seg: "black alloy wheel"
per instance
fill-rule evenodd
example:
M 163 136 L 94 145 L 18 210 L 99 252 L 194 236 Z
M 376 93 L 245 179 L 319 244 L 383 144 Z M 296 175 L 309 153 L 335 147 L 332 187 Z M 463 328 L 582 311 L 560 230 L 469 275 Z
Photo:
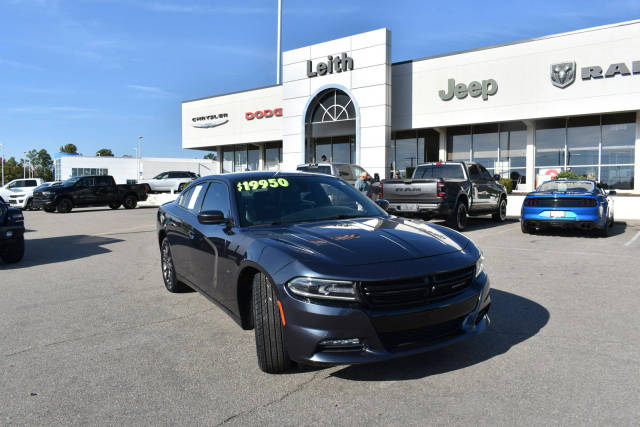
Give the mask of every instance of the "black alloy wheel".
M 461 231 L 466 227 L 467 219 L 467 210 L 466 206 L 464 202 L 458 202 L 454 210 L 451 214 L 448 220 L 448 225 L 456 230 Z
M 266 275 L 258 272 L 253 279 L 253 296 L 252 300 L 257 357 L 260 369 L 267 373 L 281 373 L 287 370 L 293 364 L 287 352 L 284 338 L 284 320 L 281 314 L 281 309 L 274 286 Z
M 71 201 L 70 200 L 66 198 L 62 198 L 57 202 L 56 206 L 56 210 L 60 213 L 67 213 L 71 211 L 73 206 Z
M 137 198 L 133 195 L 129 194 L 124 198 L 123 202 L 123 206 L 127 209 L 134 209 L 137 205 Z
M 161 265 L 163 278 L 166 289 L 170 292 L 175 293 L 180 293 L 188 291 L 190 289 L 185 284 L 177 280 L 170 245 L 168 239 L 165 237 L 162 242 L 161 247 Z
M 0 257 L 4 262 L 9 263 L 16 263 L 23 259 L 25 246 L 24 243 L 24 237 L 20 236 L 14 243 L 8 244 L 4 247 L 0 253 Z
M 506 220 L 507 212 L 507 202 L 506 198 L 502 197 L 498 205 L 497 211 L 493 214 L 492 215 L 492 219 L 495 221 L 500 223 L 505 221 Z
M 116 209 L 117 209 L 122 205 L 118 202 L 110 202 L 109 205 L 110 208 L 115 210 Z

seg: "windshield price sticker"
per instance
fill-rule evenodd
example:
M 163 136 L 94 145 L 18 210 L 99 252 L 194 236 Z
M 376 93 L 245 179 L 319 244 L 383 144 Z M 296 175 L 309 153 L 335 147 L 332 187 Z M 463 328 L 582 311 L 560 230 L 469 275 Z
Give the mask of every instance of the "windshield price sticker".
M 289 183 L 287 179 L 283 178 L 272 178 L 268 179 L 253 180 L 238 182 L 237 185 L 237 191 L 241 192 L 244 191 L 256 190 L 262 188 L 262 189 L 284 187 L 288 187 Z

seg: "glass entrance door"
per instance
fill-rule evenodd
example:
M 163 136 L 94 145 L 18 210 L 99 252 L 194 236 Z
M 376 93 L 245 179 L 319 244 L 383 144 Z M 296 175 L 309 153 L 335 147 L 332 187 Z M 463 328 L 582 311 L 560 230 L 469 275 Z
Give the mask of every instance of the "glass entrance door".
M 314 152 L 314 157 L 313 161 L 316 163 L 324 162 L 343 163 L 355 163 L 356 159 L 355 154 L 355 136 L 351 135 L 341 136 L 318 138 L 313 138 Z

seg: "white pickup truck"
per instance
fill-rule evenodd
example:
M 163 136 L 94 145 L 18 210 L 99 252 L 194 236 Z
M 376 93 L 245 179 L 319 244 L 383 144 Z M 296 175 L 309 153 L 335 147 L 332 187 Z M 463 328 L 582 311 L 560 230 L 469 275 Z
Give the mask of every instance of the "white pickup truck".
M 4 200 L 9 206 L 27 210 L 31 208 L 34 189 L 43 183 L 42 178 L 26 178 L 24 179 L 16 179 L 11 181 L 4 186 L 0 188 L 0 199 Z

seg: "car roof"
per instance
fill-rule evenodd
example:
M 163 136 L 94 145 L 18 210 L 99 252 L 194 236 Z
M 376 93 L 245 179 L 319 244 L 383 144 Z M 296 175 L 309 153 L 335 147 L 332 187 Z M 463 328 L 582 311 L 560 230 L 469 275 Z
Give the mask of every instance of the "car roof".
M 223 181 L 230 182 L 238 180 L 255 180 L 281 177 L 302 176 L 320 176 L 338 179 L 329 175 L 320 175 L 315 173 L 301 172 L 291 172 L 269 171 L 249 171 L 245 172 L 229 173 L 203 176 L 193 181 L 192 185 L 205 181 L 213 179 Z

